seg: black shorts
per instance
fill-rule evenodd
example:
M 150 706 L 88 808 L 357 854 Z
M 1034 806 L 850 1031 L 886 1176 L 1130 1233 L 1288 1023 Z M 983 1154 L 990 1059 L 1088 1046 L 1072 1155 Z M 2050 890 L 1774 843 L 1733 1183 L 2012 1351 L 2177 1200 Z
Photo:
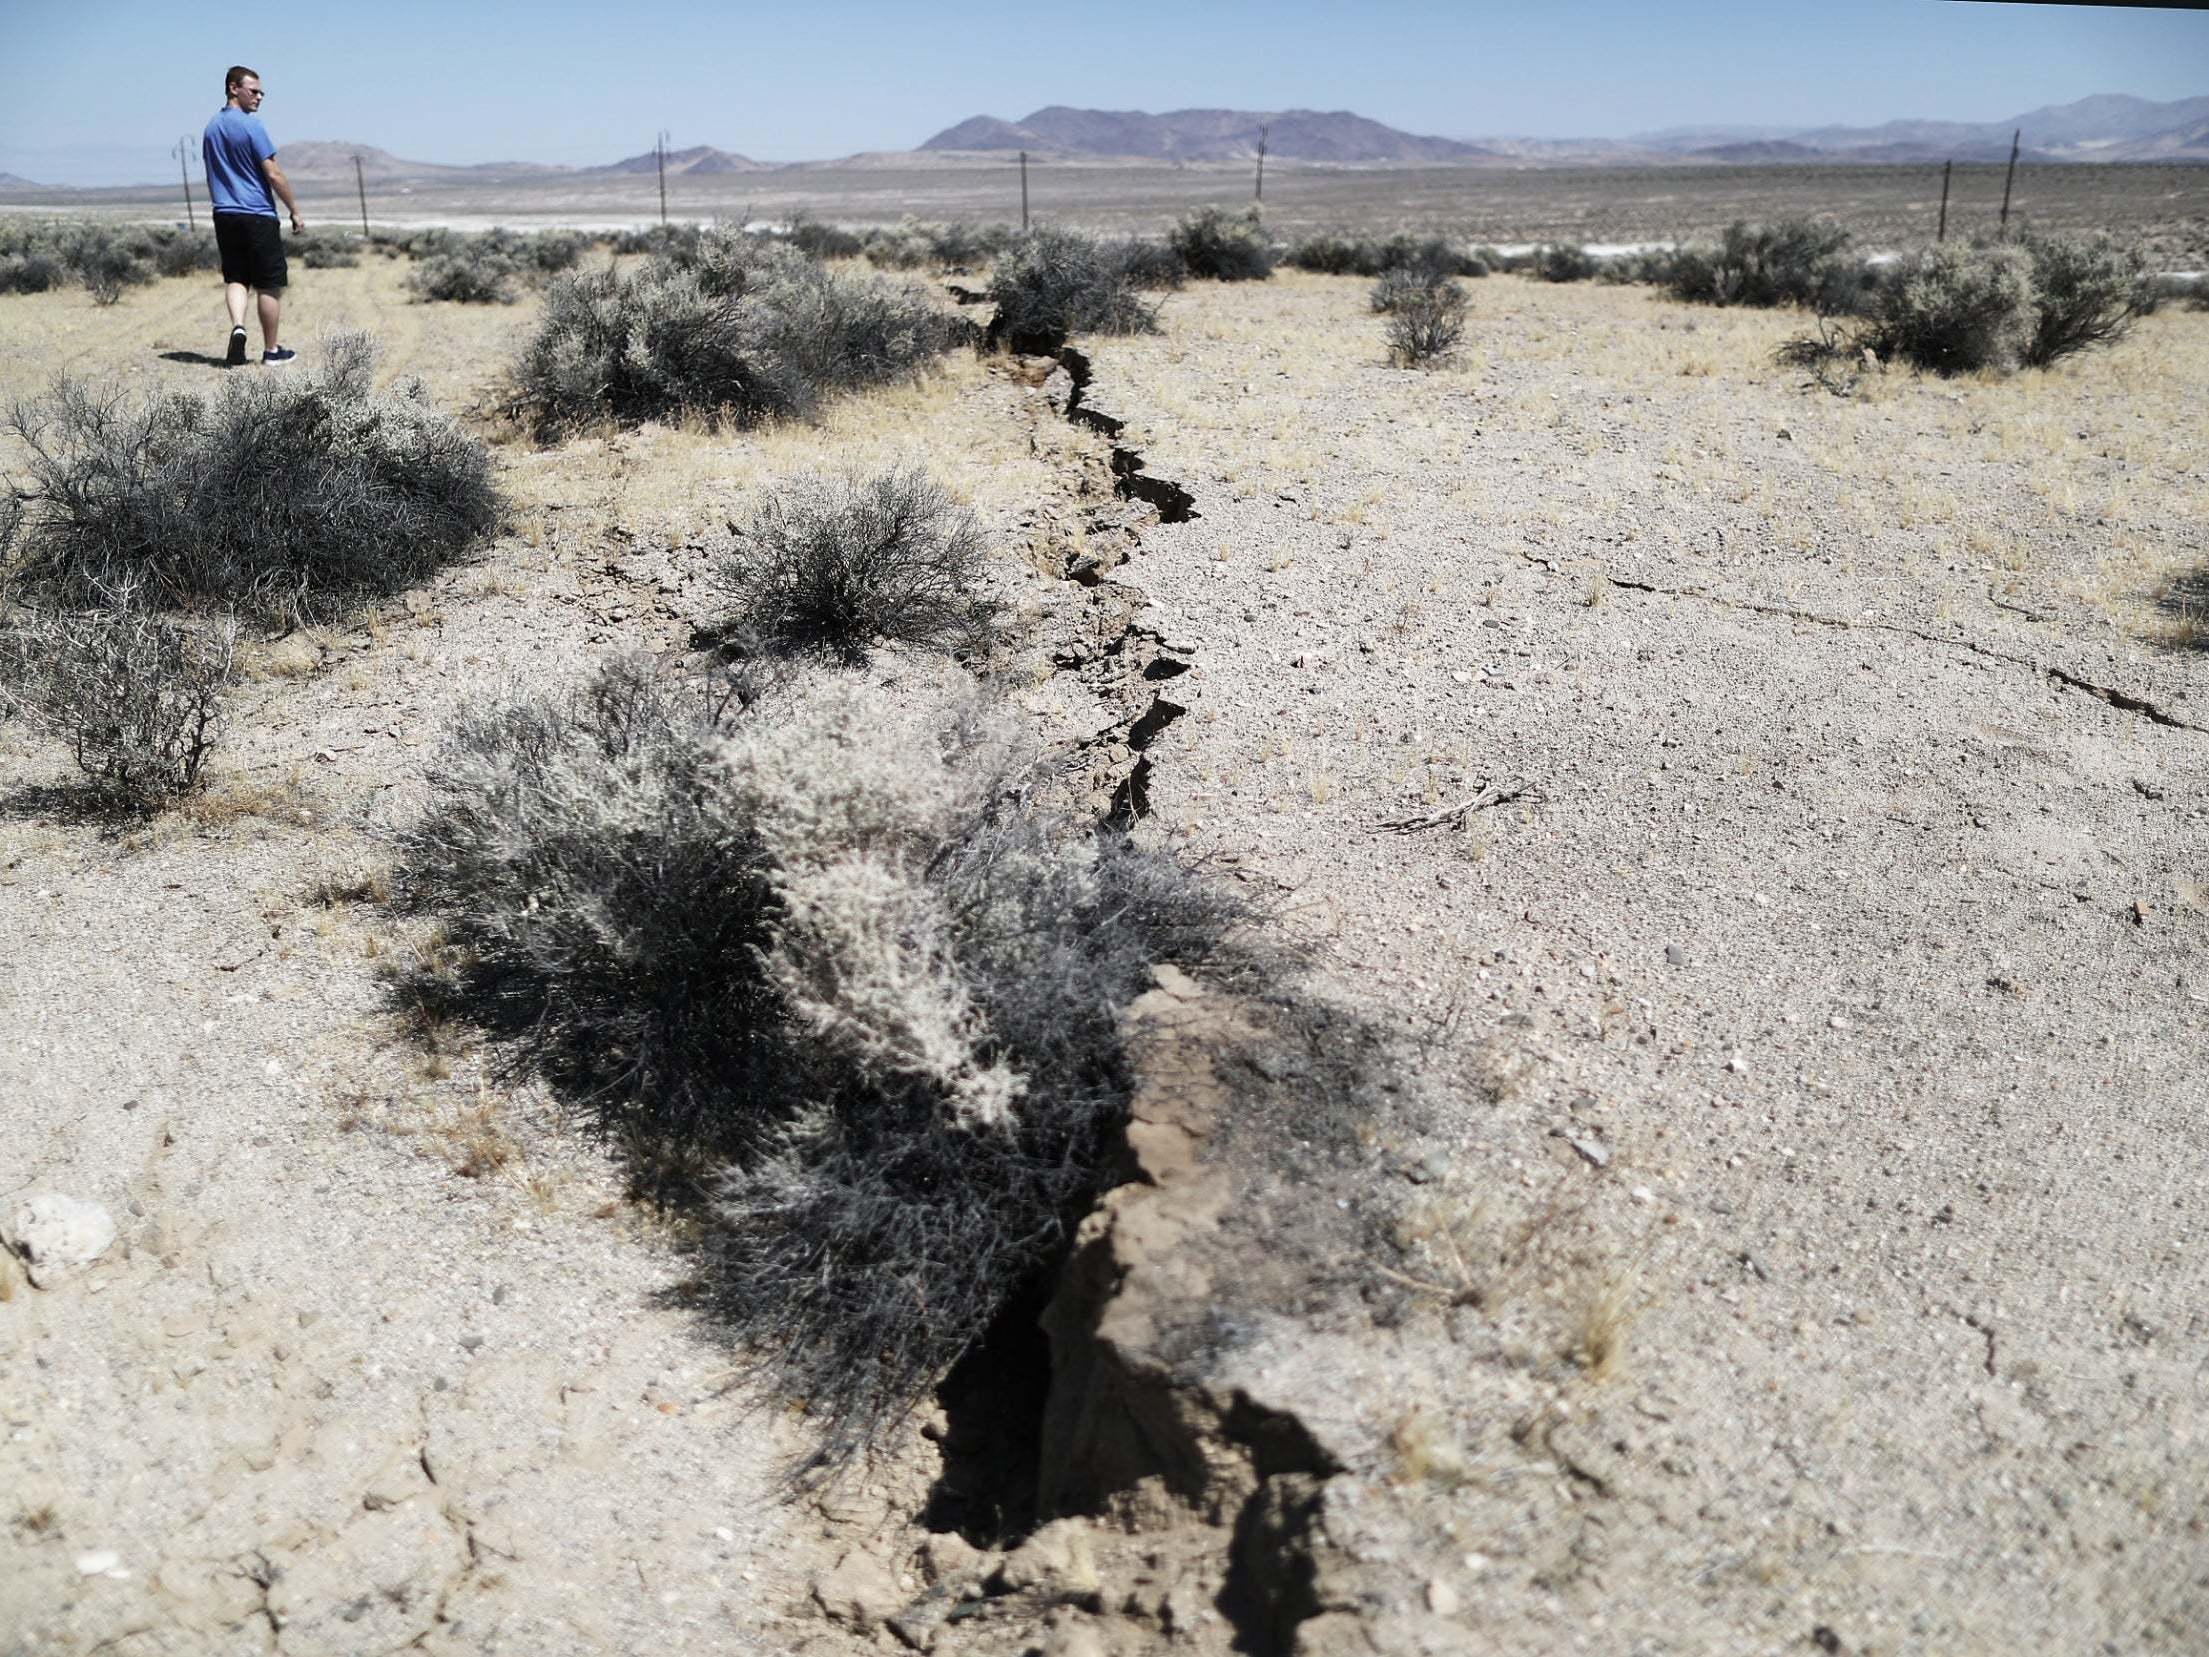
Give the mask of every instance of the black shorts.
M 240 283 L 264 292 L 280 292 L 288 283 L 288 271 L 279 220 L 273 216 L 224 213 L 213 215 L 224 283 Z

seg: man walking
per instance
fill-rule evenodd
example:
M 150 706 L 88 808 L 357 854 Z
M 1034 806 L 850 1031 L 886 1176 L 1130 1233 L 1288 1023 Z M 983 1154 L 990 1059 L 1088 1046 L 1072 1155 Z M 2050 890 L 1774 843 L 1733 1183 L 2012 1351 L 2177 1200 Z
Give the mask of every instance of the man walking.
M 225 74 L 226 105 L 206 125 L 203 140 L 203 161 L 211 202 L 231 330 L 226 357 L 227 366 L 241 366 L 247 361 L 248 335 L 245 327 L 249 295 L 256 295 L 264 348 L 260 362 L 269 367 L 293 362 L 297 353 L 278 344 L 281 293 L 288 281 L 287 263 L 272 193 L 286 205 L 294 233 L 306 229 L 290 185 L 275 157 L 276 149 L 257 113 L 265 94 L 255 70 L 233 65 Z

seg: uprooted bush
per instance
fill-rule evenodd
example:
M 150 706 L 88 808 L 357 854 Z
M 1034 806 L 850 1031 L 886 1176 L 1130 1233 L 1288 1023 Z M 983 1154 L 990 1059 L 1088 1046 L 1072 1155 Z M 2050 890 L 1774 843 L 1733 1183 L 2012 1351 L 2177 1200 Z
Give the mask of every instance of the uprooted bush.
M 163 616 L 148 608 L 137 588 L 127 583 L 96 588 L 82 605 L 58 608 L 15 605 L 0 612 L 0 717 L 14 716 L 69 748 L 79 768 L 100 790 L 122 804 L 145 809 L 195 789 L 220 733 L 225 692 L 236 676 L 236 622 L 224 614 L 196 619 Z
M 1272 275 L 1276 254 L 1255 210 L 1236 216 L 1214 206 L 1185 216 L 1169 231 L 1167 240 L 1192 278 L 1229 282 L 1266 279 Z
M 1829 315 L 1854 309 L 1862 289 L 1861 262 L 1845 256 L 1852 235 L 1840 226 L 1799 217 L 1761 225 L 1736 220 L 1716 246 L 1692 245 L 1674 250 L 1665 263 L 1661 280 L 1674 298 L 1697 303 L 1767 307 L 1798 304 Z
M 631 274 L 590 270 L 554 282 L 542 319 L 514 372 L 517 401 L 545 432 L 610 418 L 634 422 L 687 409 L 744 423 L 767 417 L 806 415 L 835 393 L 912 377 L 969 333 L 969 327 L 915 286 L 829 269 L 792 248 L 734 232 L 709 232 L 683 262 L 656 258 Z
M 974 710 L 827 672 L 752 698 L 715 679 L 665 682 L 646 664 L 613 666 L 572 698 L 509 704 L 468 718 L 429 775 L 429 814 L 400 837 L 401 896 L 444 920 L 454 966 L 407 989 L 512 1038 L 513 1052 L 652 1162 L 726 1160 L 715 1203 L 719 1300 L 764 1365 L 816 1412 L 825 1463 L 840 1460 L 899 1418 L 1063 1250 L 1075 1222 L 1107 1181 L 1106 1139 L 1124 1115 L 1131 1079 L 1116 1014 L 1161 963 L 1220 961 L 1239 911 L 1168 862 L 1054 817 L 1024 798 L 1019 750 Z
M 979 649 L 987 640 L 998 608 L 975 591 L 982 575 L 987 544 L 977 517 L 915 466 L 868 478 L 815 476 L 765 492 L 738 531 L 741 550 L 724 571 L 736 608 L 719 633 L 740 652 L 763 652 L 862 665 L 883 645 L 946 652 Z
M 1142 297 L 1135 274 L 1136 260 L 1122 250 L 1139 244 L 1107 245 L 1073 231 L 1047 227 L 1032 231 L 997 262 L 987 292 L 997 307 L 989 336 L 1016 351 L 1042 353 L 1058 348 L 1069 335 L 1085 333 L 1119 335 L 1157 332 L 1157 308 Z
M 483 444 L 424 402 L 418 387 L 372 393 L 373 341 L 357 333 L 325 342 L 325 367 L 316 374 L 232 376 L 209 398 L 174 392 L 148 401 L 66 380 L 44 399 L 14 407 L 7 427 L 24 445 L 36 489 L 25 516 L 14 573 L 28 595 L 53 605 L 94 604 L 102 593 L 130 587 L 160 608 L 228 607 L 271 626 L 338 616 L 363 599 L 396 591 L 469 551 L 496 527 L 502 509 Z

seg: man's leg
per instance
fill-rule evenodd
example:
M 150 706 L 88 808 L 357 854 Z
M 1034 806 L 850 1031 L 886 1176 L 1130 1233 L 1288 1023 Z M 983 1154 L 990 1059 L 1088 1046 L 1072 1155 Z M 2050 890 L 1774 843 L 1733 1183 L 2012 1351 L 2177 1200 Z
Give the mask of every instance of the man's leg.
M 281 301 L 281 292 L 260 291 L 258 295 L 258 312 L 266 350 L 273 351 L 278 348 L 278 336 Z
M 229 317 L 233 327 L 245 327 L 250 289 L 244 283 L 226 283 L 224 290 Z

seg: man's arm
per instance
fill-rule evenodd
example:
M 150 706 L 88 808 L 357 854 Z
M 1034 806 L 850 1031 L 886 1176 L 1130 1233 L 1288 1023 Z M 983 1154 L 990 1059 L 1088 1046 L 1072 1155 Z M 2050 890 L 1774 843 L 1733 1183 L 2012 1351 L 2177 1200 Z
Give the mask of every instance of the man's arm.
M 302 233 L 306 227 L 287 178 L 273 155 L 262 159 L 261 166 L 268 183 L 275 194 L 284 204 L 289 212 L 292 230 Z

